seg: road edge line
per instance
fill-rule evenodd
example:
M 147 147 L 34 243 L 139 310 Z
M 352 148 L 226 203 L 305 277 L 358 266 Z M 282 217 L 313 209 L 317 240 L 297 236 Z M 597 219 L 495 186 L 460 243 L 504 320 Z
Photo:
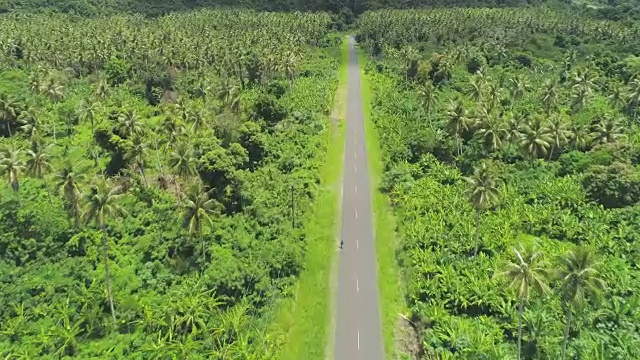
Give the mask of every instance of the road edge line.
M 333 108 L 344 107 L 345 111 L 340 111 L 337 119 L 326 118 L 329 128 L 326 136 L 327 146 L 325 160 L 319 171 L 321 189 L 314 203 L 310 218 L 305 226 L 305 233 L 309 242 L 303 271 L 300 273 L 294 289 L 289 324 L 285 337 L 286 341 L 279 354 L 279 358 L 285 360 L 307 359 L 312 360 L 323 360 L 333 339 L 334 302 L 335 294 L 333 278 L 337 276 L 337 244 L 340 230 L 342 197 L 341 190 L 343 170 L 345 135 L 345 126 L 341 115 L 346 113 L 346 74 L 347 64 L 343 59 L 345 39 L 339 49 L 338 82 L 334 96 Z M 339 99 L 342 85 L 344 89 L 345 101 Z
M 338 187 L 339 198 L 337 204 L 338 223 L 335 230 L 336 245 L 339 246 L 342 223 L 343 193 L 344 168 L 346 141 L 346 120 L 347 102 L 348 80 L 348 36 L 344 36 L 340 49 L 340 55 L 339 84 L 334 103 L 336 107 L 339 107 L 339 120 L 340 134 L 339 138 L 340 144 L 339 146 L 341 155 L 339 164 L 340 168 L 339 178 L 334 185 Z M 330 289 L 330 307 L 329 332 L 326 344 L 325 359 L 330 360 L 334 359 L 335 355 L 335 328 L 336 302 L 339 266 L 339 253 L 335 252 L 331 260 Z
M 371 116 L 373 91 L 369 82 L 369 78 L 365 72 L 365 68 L 368 60 L 366 55 L 360 47 L 357 52 L 361 83 L 361 90 L 363 105 L 363 112 L 368 160 L 368 167 L 371 184 L 371 206 L 373 213 L 373 230 L 376 252 L 376 259 L 378 286 L 378 296 L 384 354 L 386 359 L 390 360 L 396 358 L 396 341 L 398 317 L 403 311 L 405 307 L 400 287 L 401 281 L 399 267 L 395 256 L 397 247 L 396 226 L 396 221 L 391 210 L 389 199 L 379 188 L 384 169 L 380 154 L 381 151 L 378 138 L 378 133 Z

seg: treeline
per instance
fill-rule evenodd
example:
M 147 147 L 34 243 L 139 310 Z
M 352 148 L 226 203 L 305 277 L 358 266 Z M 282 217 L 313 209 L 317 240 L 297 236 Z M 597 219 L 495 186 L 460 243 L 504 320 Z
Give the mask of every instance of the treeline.
M 324 162 L 326 118 L 337 84 L 337 39 L 327 35 L 330 19 L 326 14 L 293 14 L 206 10 L 151 19 L 129 16 L 71 21 L 68 16 L 0 17 L 0 241 L 0 317 L 0 359 L 219 359 L 223 358 L 276 359 L 288 329 L 274 320 L 280 300 L 289 298 L 303 264 L 308 243 L 302 226 L 318 191 L 318 166 Z
M 10 0 L 0 3 L 0 14 L 13 13 L 62 13 L 75 15 L 81 17 L 94 17 L 107 16 L 125 13 L 134 13 L 149 17 L 157 17 L 172 12 L 180 12 L 203 8 L 243 8 L 273 12 L 310 11 L 321 11 L 333 13 L 333 28 L 341 30 L 352 24 L 357 16 L 369 10 L 419 8 L 432 7 L 525 7 L 542 5 L 559 10 L 567 10 L 574 14 L 578 13 L 593 18 L 605 20 L 640 20 L 640 6 L 634 0 L 597 0 L 591 3 L 576 4 L 570 0 L 360 0 L 238 0 L 80 0 L 58 1 L 36 0 Z
M 248 8 L 263 11 L 273 11 L 318 10 L 338 12 L 341 8 L 347 6 L 347 1 L 337 1 L 315 0 L 311 1 L 291 0 L 238 0 L 111 0 L 80 0 L 58 1 L 36 0 L 11 0 L 0 5 L 0 13 L 14 12 L 31 13 L 42 13 L 55 12 L 73 14 L 86 17 L 109 15 L 121 13 L 137 13 L 152 17 L 159 16 L 171 12 L 177 12 L 209 7 L 225 7 Z
M 66 1 L 32 0 L 10 0 L 0 3 L 0 13 L 65 13 L 88 17 L 111 15 L 121 13 L 137 13 L 152 17 L 159 16 L 170 12 L 185 11 L 201 8 L 214 7 L 226 7 L 247 8 L 262 11 L 325 11 L 337 14 L 336 22 L 350 22 L 354 16 L 368 10 L 417 8 L 424 7 L 514 7 L 544 5 L 555 7 L 573 7 L 574 11 L 579 9 L 595 17 L 614 20 L 637 19 L 640 15 L 640 8 L 636 2 L 629 0 L 593 1 L 593 3 L 575 4 L 569 0 L 121 0 L 70 0 Z

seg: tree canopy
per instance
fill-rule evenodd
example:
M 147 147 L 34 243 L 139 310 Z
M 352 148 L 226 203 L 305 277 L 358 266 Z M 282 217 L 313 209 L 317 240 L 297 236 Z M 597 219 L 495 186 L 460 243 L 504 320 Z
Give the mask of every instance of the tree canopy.
M 422 344 L 401 350 L 412 358 L 521 359 L 633 359 L 640 342 L 637 310 L 632 310 L 638 300 L 638 229 L 634 223 L 640 212 L 637 190 L 638 163 L 637 70 L 632 64 L 640 46 L 637 23 L 605 21 L 543 7 L 523 9 L 456 9 L 384 10 L 364 13 L 358 21 L 358 37 L 368 58 L 366 65 L 367 81 L 372 88 L 371 117 L 379 136 L 385 170 L 381 186 L 390 198 L 397 221 L 398 246 L 397 257 L 412 328 L 412 344 Z
M 275 359 L 286 339 L 286 331 L 274 319 L 281 303 L 288 298 L 303 265 L 308 244 L 302 221 L 291 222 L 291 215 L 304 219 L 320 190 L 318 168 L 324 161 L 329 114 L 337 84 L 340 38 L 329 33 L 331 20 L 328 14 L 280 14 L 238 10 L 205 10 L 148 19 L 132 15 L 87 19 L 61 15 L 9 15 L 0 17 L 0 216 L 0 357 L 4 359 L 32 358 L 207 359 L 221 357 Z M 296 188 L 292 210 L 291 184 Z

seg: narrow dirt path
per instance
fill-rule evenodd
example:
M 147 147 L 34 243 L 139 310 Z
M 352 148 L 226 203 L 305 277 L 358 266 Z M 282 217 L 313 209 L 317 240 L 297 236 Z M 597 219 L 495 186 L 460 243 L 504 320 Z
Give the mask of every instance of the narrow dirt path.
M 379 308 L 376 257 L 373 229 L 371 203 L 371 193 L 367 157 L 359 67 L 355 42 L 352 36 L 349 41 L 346 138 L 343 186 L 342 217 L 342 230 L 341 234 L 344 244 L 339 257 L 339 265 L 335 328 L 335 360 L 380 360 L 384 358 Z

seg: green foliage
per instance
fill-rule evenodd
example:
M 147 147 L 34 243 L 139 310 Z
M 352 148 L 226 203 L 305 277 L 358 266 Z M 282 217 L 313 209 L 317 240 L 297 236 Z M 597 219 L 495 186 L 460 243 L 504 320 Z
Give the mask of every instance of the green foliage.
M 637 133 L 635 85 L 627 77 L 622 60 L 632 55 L 639 44 L 627 23 L 596 21 L 542 7 L 526 9 L 437 9 L 365 12 L 359 21 L 359 40 L 372 56 L 365 68 L 373 90 L 371 115 L 380 139 L 385 172 L 381 186 L 392 202 L 400 238 L 396 259 L 403 270 L 410 319 L 416 331 L 413 343 L 423 345 L 404 350 L 417 358 L 559 359 L 598 358 L 634 359 L 637 355 L 629 350 L 640 345 L 637 326 L 620 325 L 638 320 L 639 312 L 621 310 L 622 304 L 635 304 L 640 287 L 635 226 L 630 226 L 639 212 L 637 188 Z M 410 47 L 421 50 L 417 58 L 429 59 L 430 65 L 422 68 L 435 88 L 408 80 L 402 58 L 395 55 Z M 581 50 L 586 48 L 606 55 L 600 61 Z M 611 311 L 620 314 L 613 326 L 606 319 Z M 499 276 L 507 271 L 514 287 Z M 575 21 L 583 25 L 579 30 L 571 27 Z M 511 249 L 536 249 L 529 251 L 514 253 Z
M 105 74 L 110 84 L 113 86 L 122 84 L 130 77 L 131 67 L 126 61 L 114 57 L 109 60 L 105 65 L 104 70 L 105 70 Z
M 590 168 L 586 173 L 582 181 L 586 193 L 589 198 L 600 203 L 606 208 L 611 208 L 628 206 L 637 203 L 640 199 L 640 179 L 636 170 L 631 165 L 615 162 L 608 166 L 600 165 L 596 165 Z
M 455 7 L 523 7 L 543 4 L 553 8 L 565 8 L 597 18 L 616 20 L 639 19 L 640 13 L 637 4 L 630 0 L 559 1 L 555 0 L 405 0 L 364 0 L 356 2 L 329 0 L 299 1 L 295 0 L 243 0 L 239 1 L 223 0 L 152 0 L 110 0 L 106 1 L 90 0 L 70 0 L 62 2 L 53 2 L 41 0 L 24 0 L 22 1 L 11 1 L 0 4 L 0 13 L 11 12 L 23 13 L 28 12 L 48 13 L 57 12 L 72 14 L 84 17 L 110 15 L 123 12 L 138 13 L 148 16 L 160 16 L 170 12 L 185 11 L 206 7 L 226 7 L 249 8 L 264 11 L 329 11 L 333 13 L 335 29 L 341 30 L 352 23 L 354 16 L 368 10 L 391 8 Z
M 254 109 L 256 118 L 264 120 L 268 126 L 272 127 L 282 120 L 287 116 L 286 110 L 279 104 L 274 96 L 263 95 L 263 96 L 256 100 Z
M 235 10 L 209 10 L 148 19 L 129 15 L 84 20 L 63 15 L 0 17 L 0 137 L 0 302 L 0 358 L 35 358 L 202 359 L 227 357 L 277 359 L 285 340 L 285 329 L 270 326 L 279 304 L 291 296 L 297 278 L 303 268 L 309 241 L 300 221 L 316 203 L 320 165 L 326 154 L 326 109 L 330 109 L 337 82 L 338 47 L 323 45 L 332 22 L 328 14 L 272 14 Z M 255 119 L 254 108 L 268 109 Z

